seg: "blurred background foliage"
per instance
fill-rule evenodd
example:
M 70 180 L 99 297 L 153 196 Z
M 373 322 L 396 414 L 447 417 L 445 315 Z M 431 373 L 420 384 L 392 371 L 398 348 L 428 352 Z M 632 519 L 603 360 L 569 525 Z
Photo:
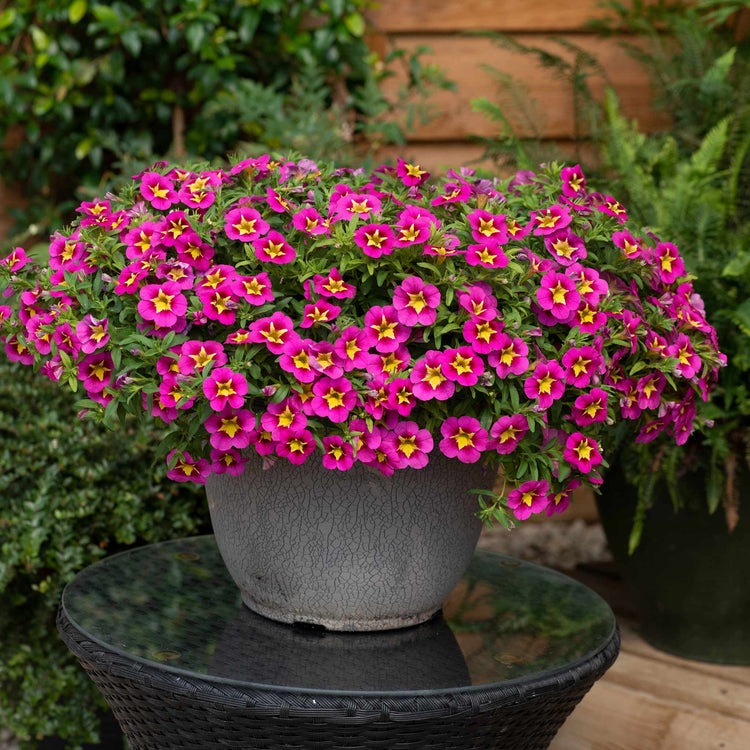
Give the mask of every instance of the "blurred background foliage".
M 25 208 L 15 210 L 16 245 L 28 234 L 44 237 L 67 220 L 81 198 L 100 195 L 116 181 L 163 157 L 198 160 L 223 159 L 229 153 L 295 149 L 309 158 L 350 159 L 387 142 L 404 142 L 404 131 L 395 122 L 395 113 L 427 119 L 426 94 L 434 87 L 450 87 L 435 67 L 420 65 L 421 49 L 410 55 L 394 48 L 381 59 L 367 45 L 364 13 L 371 0 L 117 0 L 105 3 L 80 0 L 18 0 L 0 9 L 0 144 L 0 181 L 17 186 L 25 199 Z M 399 71 L 399 83 L 390 99 L 381 92 L 378 83 Z
M 602 3 L 610 12 L 607 20 L 591 19 L 590 28 L 605 36 L 630 34 L 619 44 L 648 71 L 654 91 L 654 106 L 667 115 L 668 128 L 661 132 L 646 133 L 622 115 L 616 91 L 609 87 L 603 102 L 594 95 L 592 81 L 607 76 L 598 61 L 587 52 L 558 37 L 559 54 L 521 44 L 507 37 L 497 36 L 497 43 L 535 58 L 568 87 L 576 106 L 576 155 L 589 179 L 589 189 L 607 190 L 625 205 L 629 215 L 659 237 L 677 243 L 689 272 L 697 276 L 693 286 L 703 298 L 708 319 L 717 328 L 721 349 L 729 359 L 709 404 L 699 404 L 699 414 L 708 428 L 685 446 L 636 444 L 620 435 L 626 476 L 638 487 L 640 500 L 631 536 L 631 549 L 638 543 L 658 479 L 666 479 L 675 508 L 680 506 L 679 480 L 705 482 L 708 509 L 713 513 L 722 503 L 731 529 L 739 519 L 739 490 L 734 481 L 738 461 L 750 463 L 750 40 L 747 33 L 750 0 L 709 0 L 648 3 L 638 0 L 628 5 L 614 1 Z M 539 122 L 543 108 L 529 96 L 521 81 L 503 71 L 492 71 L 498 86 L 498 97 L 475 100 L 473 106 L 499 125 L 499 138 L 485 140 L 485 156 L 504 168 L 530 169 L 557 156 L 539 137 L 521 138 L 510 125 L 509 111 L 522 113 L 527 127 Z

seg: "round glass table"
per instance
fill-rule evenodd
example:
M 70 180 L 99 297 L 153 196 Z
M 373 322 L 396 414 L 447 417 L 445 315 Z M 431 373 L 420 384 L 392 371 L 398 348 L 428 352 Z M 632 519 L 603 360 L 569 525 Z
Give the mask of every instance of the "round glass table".
M 477 552 L 469 570 L 447 598 L 441 614 L 421 626 L 376 633 L 340 633 L 276 623 L 247 610 L 226 571 L 212 535 L 161 543 L 114 555 L 82 571 L 64 590 L 58 620 L 60 634 L 107 699 L 133 750 L 225 748 L 323 750 L 378 748 L 392 750 L 472 748 L 518 750 L 546 748 L 569 713 L 618 655 L 619 637 L 613 613 L 604 601 L 585 586 L 555 571 L 487 552 Z

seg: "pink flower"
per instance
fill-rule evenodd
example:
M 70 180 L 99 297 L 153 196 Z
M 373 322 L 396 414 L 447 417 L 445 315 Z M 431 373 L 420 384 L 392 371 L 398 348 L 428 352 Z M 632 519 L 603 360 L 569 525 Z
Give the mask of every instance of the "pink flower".
M 284 238 L 280 233 L 273 230 L 264 237 L 253 242 L 253 246 L 256 257 L 261 261 L 279 264 L 285 264 L 293 261 L 296 257 L 296 251 Z
M 642 409 L 655 409 L 659 406 L 661 394 L 667 384 L 666 377 L 660 372 L 655 372 L 644 376 L 638 380 L 636 386 L 638 393 L 638 406 Z
M 566 370 L 565 380 L 568 385 L 572 385 L 578 388 L 583 388 L 588 386 L 595 375 L 603 371 L 604 362 L 601 353 L 591 345 L 581 347 L 572 347 L 566 351 L 561 362 Z
M 139 264 L 131 264 L 124 267 L 120 273 L 118 278 L 118 282 L 115 288 L 115 294 L 128 294 L 135 293 L 138 289 L 139 281 L 148 275 L 148 269 L 143 269 Z
M 322 323 L 329 323 L 337 317 L 341 311 L 341 307 L 332 304 L 324 300 L 320 300 L 313 304 L 306 305 L 303 312 L 303 318 L 299 328 L 305 328 L 316 327 Z
M 382 211 L 382 206 L 380 200 L 372 194 L 364 193 L 354 193 L 352 192 L 339 199 L 335 207 L 334 220 L 349 220 L 353 218 L 369 218 L 371 214 L 380 214 Z
M 601 201 L 594 206 L 600 212 L 616 217 L 619 223 L 623 223 L 627 221 L 627 215 L 623 206 L 611 196 L 605 196 Z
M 313 278 L 313 288 L 316 293 L 324 297 L 333 297 L 339 299 L 354 298 L 356 290 L 354 286 L 343 281 L 343 280 L 337 269 L 333 267 L 326 276 L 316 274 Z
M 489 441 L 487 431 L 482 428 L 478 420 L 472 417 L 464 416 L 460 417 L 448 417 L 441 426 L 441 433 L 443 437 L 439 444 L 440 451 L 447 457 L 456 457 L 464 463 L 473 463 L 479 460 L 481 453 L 487 446 Z
M 410 374 L 410 380 L 412 384 L 412 390 L 415 398 L 421 401 L 436 399 L 442 401 L 451 397 L 455 391 L 455 383 L 448 379 L 443 370 L 443 353 L 436 350 L 428 350 L 423 358 L 416 363 Z
M 549 483 L 545 480 L 535 480 L 525 482 L 511 492 L 508 497 L 508 507 L 512 509 L 516 518 L 520 520 L 528 519 L 532 513 L 538 513 L 545 509 L 549 503 Z
M 327 377 L 321 377 L 313 386 L 312 410 L 317 416 L 326 417 L 333 422 L 338 423 L 345 421 L 358 401 L 358 395 L 351 383 L 347 378 L 332 379 Z
M 111 384 L 113 367 L 112 357 L 109 352 L 96 352 L 86 356 L 78 365 L 78 379 L 82 381 L 85 389 L 89 394 L 94 393 L 99 393 Z
M 588 473 L 596 466 L 602 463 L 602 457 L 599 451 L 597 442 L 593 438 L 588 438 L 579 432 L 575 432 L 567 438 L 565 448 L 563 453 L 565 460 L 575 468 L 583 473 Z
M 315 441 L 310 430 L 305 429 L 300 431 L 292 430 L 282 430 L 275 447 L 277 455 L 283 458 L 287 458 L 292 464 L 299 465 L 305 462 L 307 458 L 315 449 Z
M 322 438 L 323 446 L 323 457 L 322 462 L 324 467 L 328 469 L 336 469 L 342 471 L 348 470 L 354 464 L 354 450 L 352 445 L 344 440 L 341 436 L 335 435 Z
M 569 323 L 572 327 L 579 327 L 582 333 L 595 333 L 606 323 L 607 315 L 585 302 L 582 302 L 573 315 Z
M 269 223 L 264 220 L 259 211 L 248 206 L 241 206 L 228 211 L 225 217 L 224 230 L 228 238 L 246 242 L 252 242 L 257 240 L 269 231 L 270 227 Z
M 536 296 L 537 301 L 542 309 L 548 311 L 558 320 L 567 320 L 570 316 L 579 306 L 581 297 L 576 288 L 575 282 L 566 275 L 552 271 L 543 276 L 540 287 L 537 291 Z
M 671 284 L 678 278 L 685 275 L 685 269 L 684 264 L 677 248 L 673 243 L 658 243 L 654 252 L 654 257 L 657 267 L 659 277 L 664 284 Z
M 447 182 L 444 186 L 444 193 L 435 198 L 431 201 L 431 205 L 438 206 L 448 203 L 453 203 L 466 202 L 471 196 L 471 187 L 469 183 L 465 182 L 458 183 L 454 182 Z
M 396 311 L 399 322 L 409 326 L 421 325 L 425 326 L 434 323 L 437 315 L 436 311 L 441 301 L 441 293 L 435 285 L 427 284 L 419 277 L 409 276 L 394 289 L 393 306 Z
M 550 235 L 560 230 L 569 225 L 572 221 L 572 217 L 570 214 L 570 209 L 566 206 L 556 204 L 545 209 L 531 212 L 531 216 L 534 227 L 533 235 Z
M 407 247 L 423 243 L 430 239 L 432 231 L 432 225 L 428 217 L 416 218 L 408 214 L 405 218 L 400 219 L 396 227 L 398 231 L 395 240 L 395 245 L 399 247 Z
M 317 372 L 328 377 L 335 379 L 340 377 L 344 374 L 343 361 L 336 351 L 333 343 L 326 341 L 314 342 L 311 347 L 311 366 Z
M 294 228 L 311 235 L 316 235 L 327 234 L 330 230 L 327 223 L 315 208 L 310 207 L 302 209 L 294 214 L 292 221 Z
M 551 406 L 553 402 L 561 398 L 565 389 L 564 378 L 566 373 L 556 360 L 551 360 L 537 363 L 532 375 L 524 381 L 524 394 L 531 399 L 537 399 L 540 408 L 547 409 Z
M 509 259 L 499 246 L 494 246 L 489 243 L 483 243 L 479 244 L 472 244 L 468 246 L 465 257 L 467 265 L 474 266 L 479 265 L 489 268 L 502 268 L 508 265 Z
M 155 274 L 157 278 L 174 282 L 183 290 L 188 290 L 193 287 L 194 279 L 194 272 L 192 267 L 185 263 L 178 261 L 159 264 L 156 270 Z
M 152 405 L 149 413 L 153 417 L 161 419 L 165 424 L 169 424 L 177 418 L 179 413 L 177 409 L 173 406 L 168 406 L 164 404 L 158 392 L 152 394 Z M 142 403 L 144 410 L 149 411 L 147 394 L 142 393 Z
M 16 335 L 11 335 L 6 341 L 4 347 L 5 354 L 10 361 L 21 363 L 23 365 L 31 365 L 34 361 L 34 354 L 29 348 L 18 339 Z M 79 380 L 80 378 L 80 369 L 79 367 Z
M 386 384 L 388 395 L 388 401 L 387 408 L 396 412 L 401 416 L 408 416 L 416 405 L 417 401 L 414 395 L 411 381 L 405 378 L 395 378 Z
M 505 214 L 494 215 L 485 210 L 478 209 L 466 215 L 472 230 L 472 238 L 479 243 L 485 243 L 489 242 L 495 245 L 501 245 L 507 243 L 508 237 L 505 221 Z
M 220 342 L 210 340 L 206 341 L 194 340 L 183 342 L 180 348 L 180 355 L 177 361 L 177 367 L 179 372 L 184 375 L 191 375 L 197 372 L 201 372 L 209 363 L 214 367 L 223 366 L 227 361 L 227 357 Z
M 286 344 L 299 337 L 294 330 L 292 319 L 280 312 L 275 312 L 271 316 L 261 318 L 253 322 L 248 330 L 249 340 L 253 343 L 264 343 L 272 354 L 281 354 Z
M 471 386 L 477 383 L 480 375 L 484 372 L 484 361 L 475 354 L 471 347 L 465 346 L 458 348 L 445 350 L 443 357 L 442 372 L 449 380 L 457 382 L 463 386 Z
M 410 327 L 400 324 L 397 309 L 392 306 L 373 306 L 365 313 L 364 320 L 363 339 L 368 348 L 374 346 L 377 351 L 385 353 L 396 351 L 402 343 L 408 339 L 411 331 Z
M 231 325 L 235 322 L 238 299 L 232 292 L 232 287 L 230 283 L 226 283 L 214 289 L 210 290 L 202 289 L 198 290 L 198 295 L 203 305 L 202 311 L 207 319 L 217 321 L 223 325 Z
M 185 315 L 187 308 L 187 301 L 178 285 L 172 282 L 164 282 L 160 284 L 147 285 L 140 289 L 140 301 L 137 307 L 139 313 L 145 321 L 153 321 L 156 326 L 163 328 L 168 328 L 175 325 L 180 317 Z
M 316 373 L 313 368 L 312 353 L 312 347 L 314 342 L 308 339 L 295 338 L 284 345 L 282 355 L 279 359 L 279 365 L 283 370 L 292 374 L 298 382 L 306 383 L 310 383 L 314 381 L 316 377 Z
M 244 397 L 248 391 L 247 383 L 243 375 L 237 373 L 226 367 L 221 367 L 213 370 L 203 384 L 203 392 L 213 410 L 219 412 L 223 411 L 227 405 L 235 409 L 240 409 L 244 404 Z
M 53 333 L 53 339 L 56 344 L 59 351 L 63 351 L 71 355 L 75 358 L 80 350 L 80 343 L 77 338 L 70 325 L 67 322 L 57 325 Z M 2 321 L 2 315 L 0 315 L 0 321 Z
M 364 254 L 373 258 L 377 258 L 383 255 L 390 255 L 393 251 L 395 244 L 395 236 L 393 231 L 390 226 L 383 224 L 369 224 L 357 229 L 354 234 L 354 241 L 357 246 L 361 248 Z
M 562 191 L 564 195 L 570 198 L 583 197 L 586 195 L 586 181 L 580 165 L 574 165 L 576 166 L 563 168 L 561 172 L 562 187 Z
M 583 239 L 564 229 L 544 237 L 545 245 L 547 249 L 560 264 L 567 266 L 576 261 L 585 258 L 587 253 Z
M 266 200 L 269 207 L 277 213 L 283 213 L 294 210 L 295 206 L 283 197 L 277 192 L 270 188 L 267 188 L 266 195 Z
M 700 371 L 702 364 L 700 358 L 695 352 L 689 337 L 685 334 L 679 334 L 675 343 L 667 347 L 666 354 L 670 357 L 677 359 L 676 370 L 682 377 L 691 378 Z
M 227 405 L 221 412 L 212 414 L 206 420 L 204 425 L 210 436 L 210 443 L 215 449 L 226 450 L 233 448 L 239 450 L 246 448 L 250 443 L 250 431 L 255 428 L 255 419 L 250 411 L 246 409 L 235 410 Z
M 206 187 L 199 187 L 200 180 L 194 180 L 194 181 L 184 184 L 178 192 L 178 200 L 190 208 L 204 210 L 210 207 L 214 202 L 216 197 L 213 190 L 206 189 Z
M 528 421 L 526 417 L 520 414 L 516 414 L 511 416 L 504 416 L 498 419 L 490 428 L 490 434 L 492 441 L 488 447 L 495 450 L 500 454 L 508 454 L 512 453 L 528 431 Z
M 396 455 L 400 468 L 409 467 L 419 469 L 427 465 L 429 452 L 433 449 L 434 442 L 432 437 L 427 429 L 421 429 L 416 422 L 399 422 L 383 439 L 383 443 Z
M 639 257 L 643 251 L 638 242 L 628 231 L 624 230 L 613 233 L 612 238 L 614 244 L 622 250 L 622 255 L 628 258 L 633 259 Z
M 549 496 L 550 503 L 545 507 L 545 514 L 550 517 L 557 513 L 562 513 L 568 508 L 572 492 L 581 485 L 580 479 L 572 479 L 563 490 L 556 493 L 551 493 Z
M 580 426 L 587 426 L 596 422 L 602 423 L 606 421 L 607 417 L 608 399 L 607 393 L 602 389 L 598 388 L 593 388 L 590 392 L 582 394 L 576 398 L 572 411 L 572 417 L 576 424 Z
M 422 184 L 428 178 L 430 173 L 425 170 L 418 164 L 414 164 L 408 163 L 399 158 L 397 161 L 396 173 L 401 179 L 404 185 L 410 187 Z
M 177 482 L 192 482 L 198 484 L 205 484 L 206 480 L 210 473 L 210 465 L 208 459 L 199 459 L 195 460 L 186 452 L 171 451 L 167 457 L 167 461 L 168 467 L 172 462 L 173 457 L 177 454 L 178 458 L 172 467 L 167 472 L 167 477 Z
M 179 241 L 188 234 L 195 234 L 195 233 L 184 211 L 174 211 L 169 213 L 159 226 L 158 244 L 168 247 L 176 246 Z M 152 241 L 151 245 L 155 246 L 157 243 Z M 144 252 L 149 248 L 143 248 Z
M 277 403 L 272 402 L 268 404 L 267 411 L 261 415 L 260 423 L 263 430 L 269 432 L 275 441 L 277 440 L 282 430 L 290 430 L 298 432 L 307 427 L 307 418 L 296 403 L 294 397 L 288 397 Z
M 73 271 L 77 270 L 79 262 L 83 259 L 85 250 L 85 244 L 77 241 L 72 237 L 68 238 L 59 236 L 53 239 L 49 247 L 49 267 L 54 270 Z
M 231 282 L 231 290 L 236 296 L 240 297 L 252 305 L 259 306 L 274 300 L 274 295 L 272 289 L 271 280 L 265 271 L 253 276 L 237 276 Z
M 498 349 L 502 341 L 502 333 L 503 325 L 502 321 L 496 320 L 480 320 L 470 319 L 464 323 L 463 330 L 463 337 L 472 347 L 478 354 L 486 354 Z
M 356 368 L 361 368 L 365 367 L 368 361 L 368 352 L 372 345 L 366 342 L 367 337 L 362 330 L 354 326 L 349 326 L 342 331 L 340 336 L 334 343 L 334 350 L 341 360 L 343 365 L 343 369 L 348 372 Z
M 472 320 L 477 321 L 489 321 L 497 318 L 497 301 L 484 284 L 473 284 L 458 291 L 457 295 L 460 306 L 468 311 Z
M 411 358 L 408 349 L 401 345 L 395 352 L 383 353 L 373 353 L 369 354 L 366 366 L 367 372 L 373 375 L 389 377 L 406 369 L 410 362 Z
M 607 295 L 609 290 L 609 286 L 605 280 L 601 279 L 599 273 L 593 268 L 582 266 L 576 263 L 568 268 L 568 274 L 576 283 L 576 288 L 583 301 L 592 306 L 596 306 L 599 302 L 601 298 Z
M 211 465 L 210 467 L 211 473 L 216 474 L 228 473 L 232 476 L 240 476 L 243 472 L 247 459 L 242 456 L 238 450 L 230 448 L 226 450 L 211 449 L 210 454 Z
M 214 250 L 212 245 L 203 241 L 197 233 L 193 232 L 185 232 L 178 240 L 175 245 L 178 256 L 178 260 L 192 267 L 197 271 L 206 271 L 210 268 L 212 260 L 214 256 Z
M 184 376 L 179 375 L 167 374 L 163 378 L 159 388 L 158 396 L 161 406 L 165 408 L 176 408 L 181 410 L 190 408 L 193 404 L 195 400 L 195 395 L 191 393 L 188 379 Z
M 495 367 L 498 377 L 505 378 L 510 374 L 517 375 L 523 374 L 529 368 L 528 351 L 528 345 L 521 339 L 516 337 L 512 338 L 505 333 L 501 333 L 498 338 L 497 349 L 488 353 L 488 362 L 490 366 Z
M 77 323 L 75 334 L 81 349 L 84 353 L 91 353 L 105 346 L 110 337 L 107 331 L 108 325 L 108 319 L 97 320 L 91 314 L 87 314 L 82 321 Z
M 159 210 L 166 210 L 179 201 L 177 194 L 173 188 L 172 182 L 165 177 L 155 172 L 147 172 L 142 177 L 140 185 L 140 191 L 142 196 L 155 208 Z

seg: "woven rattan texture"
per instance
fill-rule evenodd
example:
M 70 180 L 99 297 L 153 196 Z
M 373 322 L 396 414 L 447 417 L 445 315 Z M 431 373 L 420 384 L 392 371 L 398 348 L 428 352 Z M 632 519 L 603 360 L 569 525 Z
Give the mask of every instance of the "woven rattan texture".
M 189 678 L 158 666 L 131 661 L 85 638 L 60 610 L 58 621 L 61 636 L 106 698 L 126 734 L 132 750 L 203 750 L 231 748 L 246 750 L 360 750 L 537 750 L 547 748 L 560 726 L 597 679 L 611 666 L 619 650 L 619 635 L 616 631 L 608 643 L 585 663 L 542 679 L 467 691 L 448 691 L 442 696 L 336 696 L 306 692 L 288 692 L 238 687 L 195 677 Z

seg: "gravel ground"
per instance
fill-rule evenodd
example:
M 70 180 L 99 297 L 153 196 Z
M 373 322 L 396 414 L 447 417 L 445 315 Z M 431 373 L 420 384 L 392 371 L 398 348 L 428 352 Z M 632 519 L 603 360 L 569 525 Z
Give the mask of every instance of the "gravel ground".
M 612 559 L 600 523 L 591 524 L 579 519 L 566 522 L 546 522 L 526 523 L 509 531 L 497 526 L 492 529 L 484 529 L 480 538 L 478 547 L 511 556 L 518 557 L 530 562 L 562 569 L 571 569 L 581 564 Z
M 571 569 L 580 564 L 611 559 L 600 523 L 591 524 L 579 519 L 567 522 L 527 523 L 510 531 L 497 527 L 483 530 L 478 547 L 518 558 L 531 562 L 561 569 Z M 18 745 L 6 730 L 0 728 L 0 750 L 18 750 Z

